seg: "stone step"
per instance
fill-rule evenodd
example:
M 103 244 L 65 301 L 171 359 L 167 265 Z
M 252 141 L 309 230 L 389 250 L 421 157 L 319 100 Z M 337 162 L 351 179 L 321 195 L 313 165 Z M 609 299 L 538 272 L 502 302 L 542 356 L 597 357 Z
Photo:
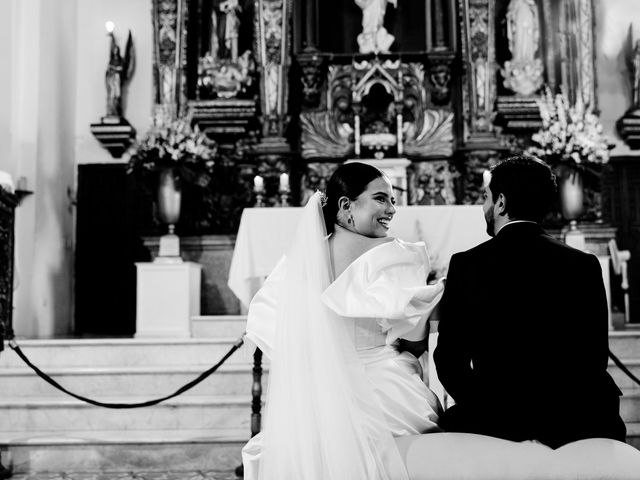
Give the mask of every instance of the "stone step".
M 631 445 L 640 450 L 640 422 L 630 422 L 626 423 L 627 431 L 627 442 Z
M 619 388 L 624 389 L 640 389 L 640 386 L 624 372 L 620 369 L 610 360 L 609 362 L 608 371 Z M 640 358 L 633 358 L 629 359 L 620 359 L 631 373 L 640 379 Z
M 609 332 L 609 347 L 613 354 L 622 360 L 626 358 L 640 358 L 640 331 L 633 328 L 632 330 L 614 331 Z
M 217 363 L 229 350 L 239 337 L 228 337 L 215 339 L 206 338 L 168 339 L 73 339 L 39 340 L 16 340 L 22 351 L 36 366 L 45 371 L 53 367 L 77 366 L 94 367 L 142 366 L 165 365 L 203 365 L 209 367 Z M 252 364 L 254 345 L 248 343 L 243 345 L 227 360 L 226 364 Z M 6 345 L 5 351 L 0 354 L 0 369 L 4 368 L 21 367 L 25 365 L 21 358 Z
M 21 432 L 8 432 L 3 434 L 2 460 L 5 467 L 12 467 L 15 476 L 29 472 L 95 472 L 121 473 L 125 472 L 198 471 L 232 472 L 241 462 L 240 450 L 251 434 L 246 429 L 182 429 L 176 430 L 81 431 L 71 431 L 53 434 L 49 432 L 35 432 L 28 434 Z
M 195 316 L 191 318 L 191 328 L 192 336 L 196 338 L 218 338 L 239 337 L 245 331 L 247 318 L 246 315 L 211 315 L 209 316 Z
M 0 399 L 0 439 L 6 431 L 33 432 L 51 432 L 109 430 L 127 431 L 132 430 L 230 429 L 245 429 L 249 432 L 250 424 L 250 396 L 180 396 L 151 407 L 128 409 L 111 409 L 95 406 L 70 398 L 8 399 Z M 149 400 L 148 397 L 101 397 L 95 399 L 106 402 L 134 403 Z
M 636 423 L 640 422 L 640 390 L 634 389 L 635 390 L 623 389 L 623 395 L 620 402 L 620 414 L 625 423 Z
M 208 367 L 202 366 L 177 365 L 173 366 L 116 367 L 55 367 L 46 369 L 46 373 L 68 390 L 74 393 L 91 398 L 98 396 L 122 396 L 126 395 L 158 397 L 170 394 L 198 377 Z M 196 386 L 181 395 L 187 396 L 200 395 L 250 395 L 253 379 L 252 367 L 248 364 L 235 364 L 223 365 L 215 372 Z M 38 376 L 28 367 L 0 368 L 0 383 L 3 387 L 0 393 L 0 399 L 14 398 L 67 397 L 67 395 L 49 384 Z M 262 385 L 267 386 L 267 367 L 264 367 Z

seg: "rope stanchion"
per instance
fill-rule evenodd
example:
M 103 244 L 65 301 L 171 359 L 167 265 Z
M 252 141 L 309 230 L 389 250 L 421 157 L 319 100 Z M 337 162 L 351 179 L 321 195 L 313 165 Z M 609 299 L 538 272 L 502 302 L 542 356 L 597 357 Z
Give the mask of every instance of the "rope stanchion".
M 146 407 L 156 405 L 162 402 L 175 397 L 183 393 L 192 388 L 204 380 L 216 371 L 244 342 L 245 333 L 243 333 L 219 362 L 201 374 L 196 378 L 169 395 L 159 398 L 143 402 L 135 403 L 116 403 L 102 402 L 85 397 L 74 393 L 68 390 L 32 363 L 24 353 L 14 339 L 9 340 L 9 345 L 16 353 L 38 376 L 51 385 L 61 391 L 77 399 L 90 404 L 101 407 L 115 409 L 126 409 Z

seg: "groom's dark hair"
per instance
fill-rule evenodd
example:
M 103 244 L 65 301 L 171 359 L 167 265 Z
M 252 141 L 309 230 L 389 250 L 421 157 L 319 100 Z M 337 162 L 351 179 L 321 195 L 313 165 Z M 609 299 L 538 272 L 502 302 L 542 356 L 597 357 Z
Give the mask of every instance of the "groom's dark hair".
M 503 160 L 491 168 L 491 178 L 489 187 L 494 202 L 501 192 L 506 199 L 506 212 L 511 219 L 528 220 L 540 223 L 549 210 L 556 196 L 556 179 L 548 164 L 533 156 L 518 155 Z

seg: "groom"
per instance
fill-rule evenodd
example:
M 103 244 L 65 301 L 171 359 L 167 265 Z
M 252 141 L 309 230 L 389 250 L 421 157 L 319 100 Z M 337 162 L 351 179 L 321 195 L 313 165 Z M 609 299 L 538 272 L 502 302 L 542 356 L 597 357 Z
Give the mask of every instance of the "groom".
M 516 441 L 536 440 L 554 448 L 579 439 L 603 437 L 625 441 L 626 428 L 619 415 L 620 391 L 607 372 L 608 354 L 608 307 L 599 263 L 595 256 L 569 247 L 545 233 L 539 224 L 548 211 L 556 192 L 555 177 L 545 163 L 531 157 L 515 156 L 492 167 L 490 183 L 485 187 L 483 208 L 490 240 L 468 251 L 456 254 L 451 259 L 445 291 L 441 303 L 438 345 L 434 357 L 439 379 L 456 404 L 441 416 L 441 426 L 447 431 L 478 433 Z

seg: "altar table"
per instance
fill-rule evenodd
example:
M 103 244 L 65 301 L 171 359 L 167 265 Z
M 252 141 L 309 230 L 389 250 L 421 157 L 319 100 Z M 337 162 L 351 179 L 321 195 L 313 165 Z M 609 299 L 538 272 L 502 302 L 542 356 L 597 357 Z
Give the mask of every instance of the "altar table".
M 286 250 L 295 233 L 298 219 L 303 209 L 301 206 L 288 208 L 248 208 L 243 210 L 229 273 L 228 285 L 244 306 L 248 307 L 250 301 Z M 478 205 L 466 206 L 399 206 L 391 224 L 390 235 L 406 241 L 425 241 L 433 268 L 439 274 L 445 274 L 450 258 L 454 253 L 466 250 L 488 239 L 482 207 Z

